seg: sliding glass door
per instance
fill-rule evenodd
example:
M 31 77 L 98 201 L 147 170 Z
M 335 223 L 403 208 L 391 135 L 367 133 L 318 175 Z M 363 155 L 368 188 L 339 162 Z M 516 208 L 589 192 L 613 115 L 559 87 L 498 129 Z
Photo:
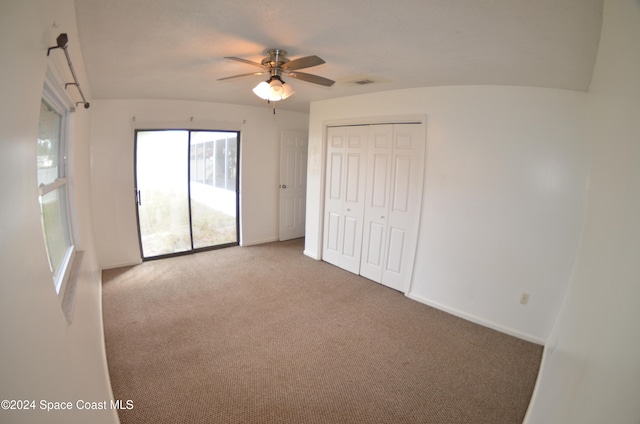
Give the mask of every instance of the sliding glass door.
M 177 130 L 137 130 L 136 135 L 136 193 L 141 251 L 144 259 L 161 257 L 199 250 L 238 244 L 238 132 Z
M 190 196 L 193 244 L 196 249 L 210 246 L 225 245 L 230 243 L 237 244 L 237 212 L 238 152 L 237 133 L 201 131 L 192 131 L 190 142 Z

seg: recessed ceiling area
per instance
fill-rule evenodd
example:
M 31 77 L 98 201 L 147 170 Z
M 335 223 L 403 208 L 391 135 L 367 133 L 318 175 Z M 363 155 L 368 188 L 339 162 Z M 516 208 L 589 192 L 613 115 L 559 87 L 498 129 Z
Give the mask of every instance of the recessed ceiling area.
M 304 71 L 337 81 L 330 88 L 284 77 L 295 88 L 296 94 L 278 103 L 279 109 L 307 112 L 312 101 L 380 91 L 419 87 L 459 85 L 517 85 L 585 91 L 589 88 L 599 42 L 603 8 L 602 0 L 540 0 L 525 2 L 518 0 L 411 0 L 400 2 L 365 0 L 306 2 L 284 0 L 275 2 L 215 0 L 76 0 L 77 26 L 89 84 L 93 99 L 177 99 L 259 106 L 265 103 L 251 91 L 265 77 L 255 76 L 220 81 L 216 79 L 255 71 L 250 65 L 223 58 L 231 55 L 260 63 L 269 47 L 288 50 L 290 60 L 314 54 L 327 62 Z

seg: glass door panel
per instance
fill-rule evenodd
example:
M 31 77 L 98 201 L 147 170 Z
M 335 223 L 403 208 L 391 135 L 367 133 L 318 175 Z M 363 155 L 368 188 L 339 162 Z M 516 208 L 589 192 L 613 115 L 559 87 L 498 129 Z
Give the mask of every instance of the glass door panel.
M 192 131 L 190 142 L 190 194 L 192 221 L 193 243 L 193 249 L 230 244 L 237 244 L 238 240 L 237 221 L 237 152 L 238 138 L 236 132 L 204 131 Z
M 192 250 L 190 226 L 188 181 L 189 131 L 161 130 L 159 131 L 137 131 L 136 142 L 136 179 L 138 199 L 138 211 L 140 238 L 143 258 L 172 254 Z

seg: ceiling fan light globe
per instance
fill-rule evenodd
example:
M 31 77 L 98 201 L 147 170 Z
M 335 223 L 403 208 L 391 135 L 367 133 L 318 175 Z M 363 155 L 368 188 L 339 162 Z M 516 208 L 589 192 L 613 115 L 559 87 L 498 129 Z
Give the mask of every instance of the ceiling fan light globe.
M 270 94 L 270 87 L 268 82 L 264 81 L 263 81 L 257 85 L 253 90 L 253 91 L 256 95 L 264 100 L 269 100 Z
M 290 85 L 285 83 L 279 79 L 272 78 L 268 81 L 260 82 L 253 90 L 254 94 L 255 94 L 262 99 L 272 102 L 276 102 L 287 98 L 296 92 Z
M 273 79 L 269 84 L 271 96 L 281 96 L 283 92 L 283 83 L 278 79 Z
M 295 91 L 290 84 L 284 83 L 283 84 L 283 92 L 282 99 L 285 99 L 289 97 L 295 93 Z

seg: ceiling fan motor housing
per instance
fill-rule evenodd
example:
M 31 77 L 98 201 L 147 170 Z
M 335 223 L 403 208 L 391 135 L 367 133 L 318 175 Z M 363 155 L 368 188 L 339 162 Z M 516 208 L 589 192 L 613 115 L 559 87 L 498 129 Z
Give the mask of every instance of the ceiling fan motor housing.
M 262 65 L 269 67 L 271 72 L 271 76 L 279 76 L 282 72 L 281 66 L 290 61 L 287 57 L 286 59 L 287 52 L 286 50 L 278 49 L 269 49 L 267 52 L 268 57 L 262 60 Z

